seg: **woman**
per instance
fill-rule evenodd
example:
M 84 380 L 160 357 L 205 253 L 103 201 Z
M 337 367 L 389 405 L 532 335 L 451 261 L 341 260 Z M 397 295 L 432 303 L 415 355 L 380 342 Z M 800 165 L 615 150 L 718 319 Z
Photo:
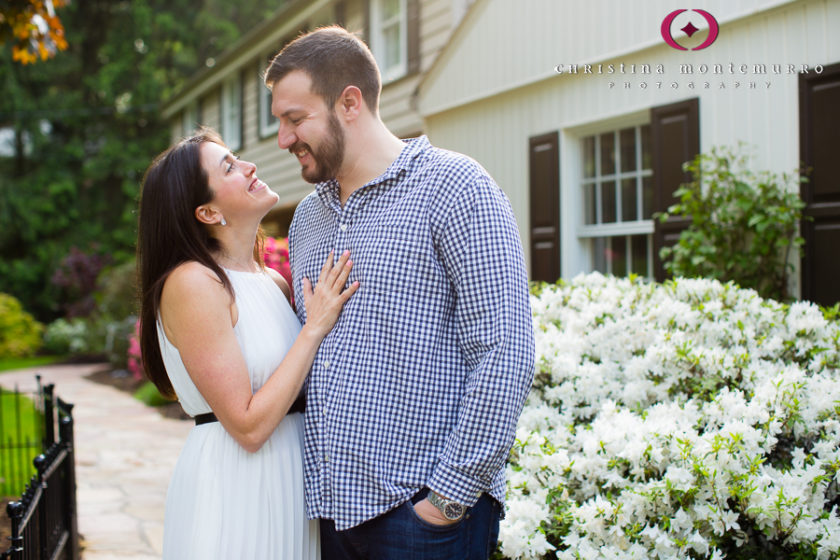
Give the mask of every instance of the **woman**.
M 146 172 L 141 196 L 138 251 L 142 293 L 141 346 L 146 373 L 164 395 L 177 396 L 186 412 L 197 419 L 174 470 L 167 495 L 163 555 L 164 559 L 314 559 L 320 557 L 317 524 L 305 518 L 301 456 L 303 419 L 296 401 L 319 344 L 333 326 L 343 306 L 358 287 L 358 283 L 344 289 L 352 264 L 347 253 L 335 261 L 330 254 L 315 287 L 305 280 L 302 304 L 307 308 L 307 322 L 302 328 L 288 302 L 289 288 L 278 273 L 261 265 L 259 223 L 279 197 L 256 177 L 256 165 L 236 159 L 213 131 L 204 129 L 161 154 Z

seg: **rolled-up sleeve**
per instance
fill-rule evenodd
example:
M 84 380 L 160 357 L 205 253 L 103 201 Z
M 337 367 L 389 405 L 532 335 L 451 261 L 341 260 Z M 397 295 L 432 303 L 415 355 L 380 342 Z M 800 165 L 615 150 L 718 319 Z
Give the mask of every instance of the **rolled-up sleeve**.
M 482 493 L 489 490 L 493 479 L 503 467 L 513 443 L 516 424 L 533 378 L 535 353 L 527 275 L 521 241 L 509 200 L 488 175 L 477 173 L 443 204 L 445 211 L 433 215 L 438 216 L 436 248 L 455 293 L 455 316 L 458 342 L 468 370 L 455 426 L 449 435 L 428 486 L 443 496 L 471 506 Z

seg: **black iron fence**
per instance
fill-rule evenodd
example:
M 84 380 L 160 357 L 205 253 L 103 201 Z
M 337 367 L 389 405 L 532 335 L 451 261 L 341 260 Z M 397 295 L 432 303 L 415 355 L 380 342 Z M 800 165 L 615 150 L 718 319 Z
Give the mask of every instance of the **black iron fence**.
M 50 384 L 41 388 L 40 392 L 43 414 L 43 440 L 42 451 L 33 461 L 36 471 L 19 500 L 7 505 L 7 513 L 11 521 L 11 546 L 4 552 L 0 553 L 0 560 L 58 559 L 79 560 L 79 549 L 76 504 L 76 488 L 72 404 L 63 401 L 53 395 L 54 386 Z M 56 438 L 56 425 L 58 429 L 58 438 Z

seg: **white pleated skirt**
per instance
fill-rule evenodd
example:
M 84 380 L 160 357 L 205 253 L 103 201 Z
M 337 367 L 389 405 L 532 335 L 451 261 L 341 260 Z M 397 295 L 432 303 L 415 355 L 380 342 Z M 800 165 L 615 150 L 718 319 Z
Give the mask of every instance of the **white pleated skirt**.
M 290 413 L 281 423 L 261 449 L 253 454 L 246 451 L 216 422 L 200 425 L 191 430 L 175 468 L 167 493 L 164 528 L 163 560 L 226 560 L 237 559 L 260 560 L 316 560 L 320 559 L 318 523 L 307 519 L 305 512 L 302 457 L 303 415 Z

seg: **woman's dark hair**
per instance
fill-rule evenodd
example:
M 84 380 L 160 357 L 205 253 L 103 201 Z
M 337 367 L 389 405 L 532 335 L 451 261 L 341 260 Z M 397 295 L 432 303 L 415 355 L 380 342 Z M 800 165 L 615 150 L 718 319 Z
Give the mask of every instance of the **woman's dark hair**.
M 212 256 L 220 247 L 218 240 L 210 235 L 208 228 L 196 219 L 195 210 L 198 206 L 210 202 L 214 195 L 209 186 L 208 176 L 200 164 L 200 145 L 208 141 L 225 146 L 217 132 L 203 127 L 196 134 L 177 143 L 155 158 L 144 176 L 140 199 L 137 252 L 137 258 L 141 300 L 140 313 L 140 343 L 142 359 L 146 375 L 164 396 L 175 398 L 175 393 L 163 364 L 156 327 L 163 285 L 170 272 L 184 262 L 195 261 L 214 271 L 233 299 L 234 293 L 228 277 Z M 261 264 L 263 237 L 260 230 L 255 247 L 255 259 Z

